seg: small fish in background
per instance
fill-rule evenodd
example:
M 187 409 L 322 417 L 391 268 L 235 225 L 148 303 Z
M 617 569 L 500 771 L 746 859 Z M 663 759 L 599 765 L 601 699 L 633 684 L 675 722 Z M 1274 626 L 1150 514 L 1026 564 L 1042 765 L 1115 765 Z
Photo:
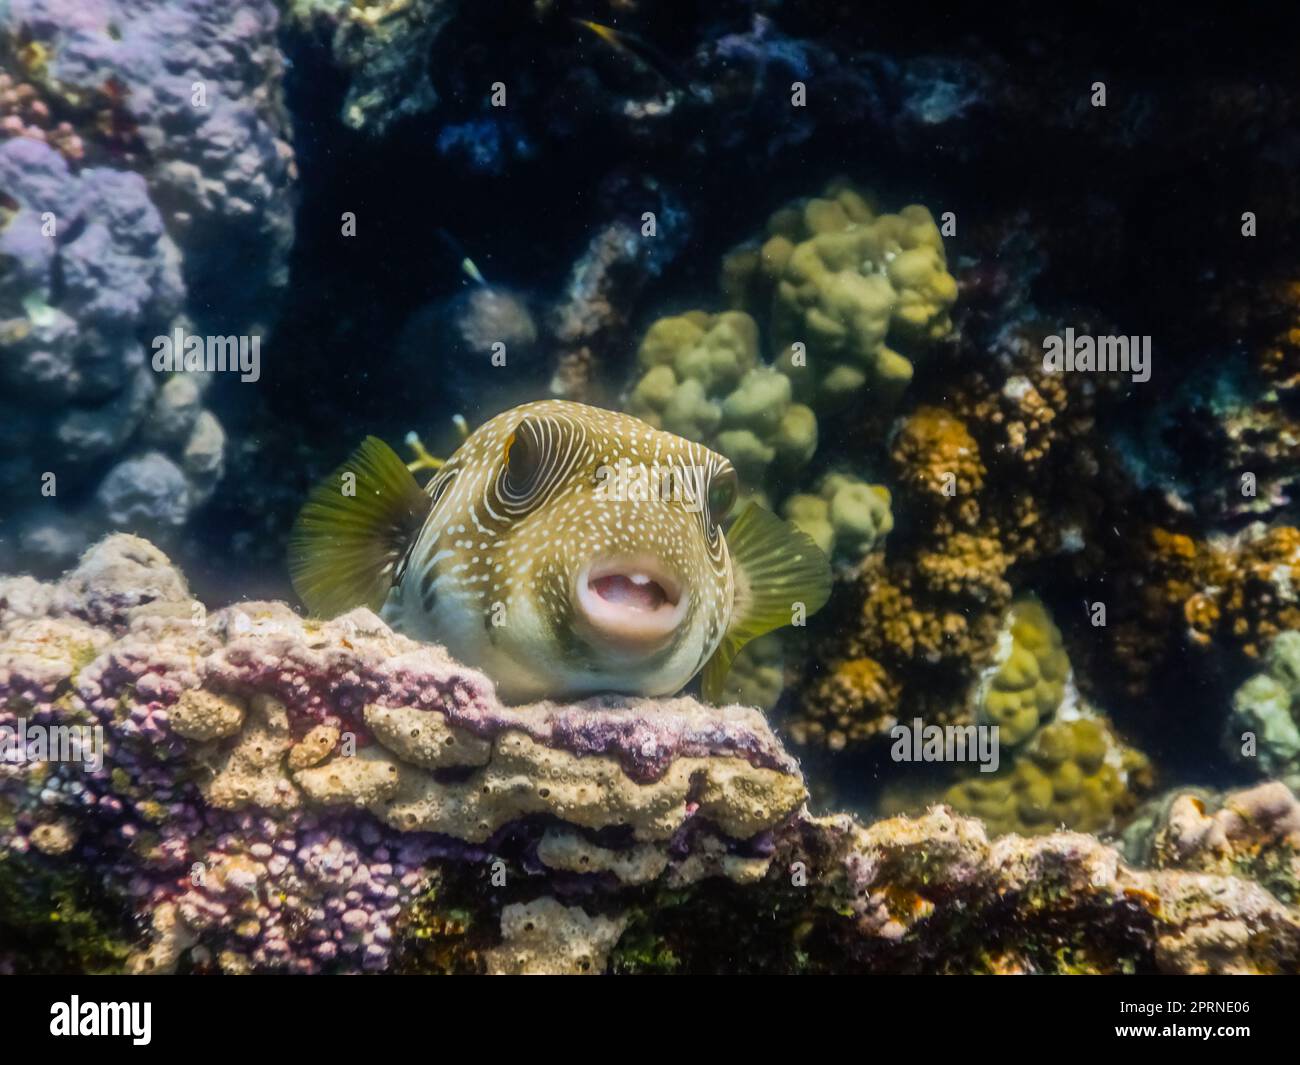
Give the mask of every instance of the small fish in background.
M 738 497 L 738 478 L 728 459 L 700 445 L 654 428 L 634 417 L 566 401 L 547 400 L 507 410 L 473 432 L 423 489 L 393 450 L 373 436 L 329 479 L 312 492 L 291 536 L 289 565 L 294 587 L 312 613 L 329 617 L 363 604 L 378 611 L 401 632 L 446 646 L 452 655 L 492 676 L 502 697 L 515 702 L 607 692 L 659 695 L 675 693 L 702 671 L 705 698 L 717 700 L 732 662 L 745 643 L 824 606 L 832 583 L 828 561 L 805 533 L 752 504 L 723 532 L 722 524 Z M 680 491 L 628 491 L 628 471 L 645 470 Z M 344 473 L 355 475 L 355 494 L 340 491 Z
M 488 282 L 475 263 L 470 257 L 461 244 L 446 229 L 440 228 L 437 232 L 439 239 L 452 257 L 457 263 L 458 269 L 471 281 L 479 285 L 487 286 Z
M 571 22 L 592 34 L 611 48 L 631 61 L 649 70 L 671 87 L 688 93 L 692 92 L 689 80 L 683 69 L 666 56 L 661 50 L 644 38 L 631 32 L 618 30 L 610 26 L 590 20 L 575 18 Z
M 551 368 L 529 294 L 509 287 L 498 278 L 490 278 L 449 231 L 435 228 L 436 297 L 411 311 L 399 328 L 395 345 L 381 367 L 392 387 L 404 388 L 409 380 L 436 377 L 438 388 L 424 414 L 436 420 L 454 413 L 464 414 L 478 424 L 544 389 Z

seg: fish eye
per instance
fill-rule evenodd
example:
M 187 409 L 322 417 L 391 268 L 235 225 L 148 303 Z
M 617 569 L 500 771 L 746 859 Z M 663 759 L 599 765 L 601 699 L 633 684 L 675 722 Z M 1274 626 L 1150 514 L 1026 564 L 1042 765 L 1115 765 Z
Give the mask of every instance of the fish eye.
M 708 506 L 710 526 L 715 529 L 727 515 L 735 504 L 738 494 L 738 479 L 734 469 L 726 469 L 713 478 L 708 491 Z
M 506 485 L 510 492 L 517 496 L 526 496 L 534 484 L 540 470 L 542 451 L 538 446 L 535 434 L 530 432 L 517 430 L 507 439 L 504 450 L 504 461 L 506 476 Z
M 582 452 L 575 442 L 573 425 L 568 419 L 527 415 L 518 422 L 503 443 L 500 454 L 500 464 L 492 488 L 495 504 L 511 517 L 518 517 L 541 502 L 570 476 Z

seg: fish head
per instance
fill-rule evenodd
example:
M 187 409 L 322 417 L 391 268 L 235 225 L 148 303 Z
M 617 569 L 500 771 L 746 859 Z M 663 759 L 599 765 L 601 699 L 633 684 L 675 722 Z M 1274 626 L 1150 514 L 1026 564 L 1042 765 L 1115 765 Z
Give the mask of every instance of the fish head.
M 654 428 L 633 417 L 566 401 L 543 401 L 509 411 L 476 430 L 448 464 L 440 489 L 451 501 L 433 508 L 443 530 L 427 556 L 441 556 L 438 585 L 458 588 L 458 598 L 482 613 L 482 626 L 439 626 L 452 654 L 484 667 L 505 697 L 516 700 L 607 691 L 655 695 L 678 691 L 700 670 L 720 642 L 730 619 L 735 579 L 721 524 L 739 492 L 736 474 L 728 459 L 698 444 Z M 440 591 L 438 610 L 447 607 Z

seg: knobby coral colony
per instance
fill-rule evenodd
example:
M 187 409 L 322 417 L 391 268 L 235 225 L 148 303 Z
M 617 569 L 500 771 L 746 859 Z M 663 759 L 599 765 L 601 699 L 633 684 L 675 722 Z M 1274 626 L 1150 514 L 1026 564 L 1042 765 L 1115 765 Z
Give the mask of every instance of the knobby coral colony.
M 295 173 L 280 89 L 283 62 L 276 42 L 277 12 L 269 0 L 232 4 L 203 0 L 86 0 L 14 0 L 0 11 L 0 254 L 10 266 L 0 278 L 0 342 L 5 350 L 0 435 L 5 451 L 0 487 L 13 494 L 50 467 L 45 455 L 60 455 L 62 507 L 30 506 L 15 516 L 3 546 L 6 568 L 58 572 L 107 529 L 131 528 L 174 541 L 223 477 L 226 443 L 224 428 L 205 400 L 209 375 L 159 375 L 150 368 L 147 341 L 182 326 L 225 335 L 257 333 L 271 323 L 275 294 L 284 287 L 293 232 L 290 185 Z
M 910 771 L 886 785 L 880 808 L 918 810 L 935 799 L 980 816 L 993 832 L 1042 833 L 1062 827 L 1105 833 L 1122 825 L 1153 782 L 1152 765 L 1096 703 L 1138 698 L 1181 646 L 1258 658 L 1277 640 L 1270 662 L 1282 661 L 1290 629 L 1300 628 L 1293 603 L 1294 529 L 1278 525 L 1202 542 L 1165 526 L 1170 512 L 1134 504 L 1145 487 L 1138 448 L 1117 456 L 1101 444 L 1096 425 L 1118 388 L 1114 380 L 1081 381 L 1042 362 L 1045 336 L 1063 332 L 1052 322 L 987 313 L 980 278 L 971 278 L 977 305 L 962 315 L 938 228 L 924 207 L 881 216 L 862 193 L 840 180 L 821 195 L 777 211 L 760 239 L 726 256 L 721 285 L 729 312 L 698 311 L 659 320 L 646 331 L 626 401 L 629 409 L 732 456 L 748 491 L 780 509 L 840 563 L 841 583 L 817 650 L 784 657 L 779 636 L 740 660 L 730 694 L 766 706 L 782 705 L 782 728 L 797 745 L 881 759 L 898 722 L 998 727 L 1004 758 L 999 771 L 940 774 L 921 784 Z M 1271 775 L 1289 773 L 1295 732 L 1289 691 L 1269 672 L 1239 692 L 1224 744 L 1239 762 Z M 1049 559 L 1063 565 L 1084 588 L 1100 572 L 1124 591 L 1084 601 L 1067 634 L 1084 667 L 1076 672 L 1050 613 L 1024 587 Z M 826 467 L 817 437 L 842 435 L 848 417 L 886 440 L 884 461 L 868 446 L 858 467 Z M 943 396 L 909 402 L 914 364 L 927 357 L 951 375 Z M 1285 330 L 1262 349 L 1261 363 L 1285 390 L 1292 335 Z M 1231 461 L 1273 473 L 1284 457 L 1253 463 L 1242 450 L 1270 436 L 1240 429 Z M 959 362 L 961 346 L 981 338 L 993 351 L 978 370 Z M 1259 733 L 1269 753 L 1234 755 L 1241 736 Z M 1265 513 L 1280 491 L 1270 483 L 1264 503 L 1251 509 L 1256 493 L 1243 490 L 1244 512 Z M 1101 547 L 1115 539 L 1139 549 L 1130 553 Z M 782 661 L 816 662 L 791 674 Z M 887 537 L 900 520 L 908 536 Z M 1277 422 L 1278 408 L 1255 407 Z M 1136 721 L 1145 736 L 1159 725 Z
M 660 972 L 676 970 L 1094 972 L 1262 972 L 1300 963 L 1300 801 L 1280 782 L 1214 798 L 1174 795 L 1147 813 L 1128 846 L 1146 855 L 1146 872 L 1129 865 L 1114 848 L 1078 833 L 989 839 L 984 826 L 947 808 L 864 826 L 849 816 L 811 817 L 801 770 L 754 708 L 626 697 L 504 707 L 483 675 L 455 663 L 439 648 L 397 635 L 365 608 L 327 622 L 305 620 L 281 603 L 246 603 L 206 616 L 166 557 L 146 541 L 119 534 L 98 544 L 56 584 L 22 577 L 0 581 L 0 727 L 99 732 L 103 757 L 81 766 L 7 758 L 0 766 L 1 965 L 8 971 L 217 971 Z M 1013 623 L 1014 646 L 990 691 L 1009 691 L 1028 669 L 1022 650 L 1043 664 L 1032 702 L 1045 716 L 1062 687 L 1058 646 L 1035 607 Z M 1045 725 L 1026 744 L 1038 757 L 1086 774 L 1105 762 L 1096 732 L 1078 730 L 1068 751 Z

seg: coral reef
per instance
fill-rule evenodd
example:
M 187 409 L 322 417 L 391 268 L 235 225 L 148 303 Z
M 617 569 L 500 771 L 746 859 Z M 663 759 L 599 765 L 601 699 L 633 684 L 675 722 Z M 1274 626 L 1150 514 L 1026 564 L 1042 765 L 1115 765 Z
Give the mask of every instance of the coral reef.
M 1279 899 L 1293 906 L 1300 900 L 1300 802 L 1293 791 L 1281 782 L 1271 781 L 1248 789 L 1222 794 L 1206 794 L 1179 788 L 1149 805 L 1147 816 L 1138 817 L 1124 835 L 1125 854 L 1134 862 L 1159 868 L 1176 867 L 1222 876 L 1239 876 L 1257 880 Z
M 176 268 L 177 253 L 139 175 L 92 167 L 75 174 L 56 151 L 37 141 L 19 137 L 0 146 L 0 183 L 8 198 L 2 235 L 4 255 L 10 262 L 3 297 L 5 310 L 6 376 L 16 398 L 61 404 L 111 399 L 119 390 L 129 397 L 96 419 L 93 409 L 77 417 L 70 412 L 55 430 L 55 436 L 74 461 L 85 461 L 110 452 L 137 428 L 154 390 L 140 337 L 149 330 L 159 331 L 177 311 L 186 293 Z
M 900 686 L 878 661 L 864 655 L 831 663 L 827 673 L 806 696 L 798 711 L 785 720 L 784 727 L 797 744 L 823 746 L 832 751 L 842 751 L 851 744 L 860 744 L 890 730 L 896 722 L 894 715 L 900 694 Z
M 96 769 L 62 763 L 22 763 L 4 768 L 5 850 L 30 855 L 56 822 L 73 835 L 66 856 L 93 858 L 106 884 L 155 915 L 170 906 L 188 955 L 203 946 L 224 972 L 255 968 L 385 967 L 399 907 L 425 885 L 422 865 L 441 853 L 483 857 L 502 838 L 554 823 L 594 832 L 617 830 L 692 869 L 684 835 L 722 842 L 718 859 L 786 819 L 804 800 L 803 780 L 755 710 L 612 699 L 573 706 L 502 707 L 485 678 L 450 661 L 440 649 L 406 641 L 364 610 L 325 624 L 305 622 L 282 605 L 245 603 L 207 617 L 163 555 L 145 541 L 120 535 L 101 542 L 57 585 L 13 578 L 0 591 L 0 678 L 7 726 L 87 724 L 102 729 L 107 759 Z M 175 967 L 156 946 L 132 965 Z
M 430 110 L 438 101 L 426 65 L 430 47 L 452 16 L 457 5 L 439 0 L 392 0 L 356 5 L 346 0 L 294 0 L 287 6 L 290 20 L 308 31 L 322 26 L 329 35 L 333 60 L 348 74 L 348 88 L 339 117 L 346 126 L 381 136 L 393 123 Z
M 1099 390 L 1042 370 L 1039 355 L 1045 324 L 1019 322 L 1012 328 L 999 327 L 988 360 L 973 370 L 967 360 L 944 355 L 936 372 L 943 394 L 942 404 L 927 397 L 896 417 L 887 437 L 892 522 L 896 528 L 883 555 L 865 556 L 831 605 L 835 620 L 795 700 L 790 724 L 802 735 L 823 736 L 826 731 L 804 725 L 827 717 L 832 698 L 835 718 L 858 721 L 831 731 L 870 742 L 898 720 L 919 716 L 930 722 L 970 721 L 967 694 L 997 655 L 1000 634 L 1017 589 L 1051 583 L 1064 568 L 1079 578 L 1115 563 L 1105 550 L 1121 520 L 1117 515 L 1133 495 L 1093 431 Z M 878 688 L 855 710 L 844 701 L 855 686 L 832 678 L 844 663 L 870 659 L 890 680 L 891 700 L 880 701 Z M 1087 645 L 1089 677 L 1106 674 L 1094 656 L 1100 648 L 1114 649 L 1114 626 Z M 978 337 L 982 310 L 979 305 L 963 308 L 970 337 Z M 1109 691 L 1093 696 L 1109 706 Z
M 1191 641 L 1202 646 L 1236 646 L 1252 658 L 1259 657 L 1278 633 L 1300 627 L 1300 610 L 1292 584 L 1296 564 L 1300 559 L 1300 529 L 1283 525 L 1266 528 L 1255 524 L 1239 536 L 1222 543 L 1210 543 L 1196 552 L 1195 591 L 1181 603 Z
M 1010 833 L 1033 835 L 1053 831 L 1062 826 L 1075 831 L 1098 833 L 1111 830 L 1122 816 L 1132 811 L 1149 784 L 1149 763 L 1145 756 L 1122 743 L 1104 719 L 1092 716 L 1051 722 L 1039 728 L 1015 755 L 1008 769 L 984 777 L 974 773 L 943 792 L 941 801 L 982 819 L 991 835 Z
M 186 284 L 205 293 L 205 308 L 217 309 L 217 333 L 247 333 L 256 322 L 268 326 L 277 292 L 287 281 L 287 256 L 293 237 L 291 189 L 295 173 L 280 89 L 283 62 L 276 44 L 277 12 L 270 0 L 243 0 L 234 6 L 209 0 L 148 0 L 126 3 L 115 0 L 15 0 L 0 14 L 0 42 L 23 42 L 18 55 L 25 77 L 66 114 L 87 145 L 86 161 L 124 154 L 130 167 L 142 173 L 172 237 L 181 250 Z M 105 85 L 114 108 L 109 145 L 96 116 L 102 112 Z M 180 56 L 174 63 L 158 64 L 149 58 L 162 54 Z
M 53 123 L 49 106 L 41 97 L 40 91 L 29 83 L 16 81 L 13 75 L 7 72 L 0 72 L 0 136 L 28 138 L 50 144 L 71 163 L 80 162 L 84 156 L 84 145 L 71 123 L 65 120 Z
M 20 137 L 0 145 L 0 184 L 12 202 L 0 222 L 0 253 L 12 264 L 0 286 L 0 339 L 5 349 L 5 436 L 10 442 L 0 474 L 0 485 L 20 499 L 41 499 L 16 517 L 10 548 L 50 565 L 81 551 L 97 526 L 128 527 L 163 532 L 179 528 L 208 496 L 220 476 L 224 439 L 219 423 L 202 405 L 202 385 L 184 375 L 163 379 L 152 371 L 142 338 L 165 332 L 186 294 L 177 269 L 177 251 L 139 175 L 100 167 L 72 172 L 63 158 L 46 144 Z M 77 502 L 83 485 L 97 496 L 95 503 Z
M 816 486 L 816 493 L 798 494 L 788 497 L 782 507 L 783 515 L 808 533 L 828 556 L 855 563 L 876 549 L 893 527 L 890 490 L 882 485 L 873 485 L 851 473 L 835 472 L 824 475 Z
M 1182 656 L 1209 664 L 1229 662 L 1232 672 L 1261 658 L 1277 635 L 1300 627 L 1300 613 L 1294 585 L 1300 578 L 1300 533 L 1294 526 L 1253 523 L 1234 535 L 1199 538 L 1161 524 L 1145 529 L 1132 548 L 1135 559 L 1116 573 L 1115 613 L 1103 633 L 1105 655 L 1120 666 L 1125 690 L 1135 696 L 1146 692 L 1154 675 Z
M 1253 519 L 1285 518 L 1296 498 L 1295 470 L 1300 453 L 1296 435 L 1296 415 L 1283 387 L 1279 390 L 1267 374 L 1285 372 L 1280 362 L 1285 346 L 1277 345 L 1260 351 L 1259 360 L 1278 359 L 1270 369 L 1262 369 L 1239 359 L 1225 359 L 1186 379 L 1136 426 L 1121 429 L 1122 457 L 1136 484 L 1161 493 L 1181 512 L 1195 515 L 1204 524 L 1222 528 Z
M 901 421 L 894 435 L 891 448 L 891 458 L 898 473 L 899 483 L 919 500 L 924 500 L 932 505 L 941 505 L 944 499 L 961 499 L 963 510 L 969 512 L 984 484 L 986 471 L 981 459 L 978 445 L 960 419 L 940 408 L 920 407 Z
M 959 553 L 926 552 L 914 568 L 869 555 L 847 584 L 845 595 L 830 608 L 837 611 L 829 640 L 818 649 L 818 662 L 805 669 L 807 679 L 784 725 L 798 742 L 825 743 L 836 749 L 867 743 L 887 732 L 900 717 L 916 713 L 935 723 L 970 720 L 966 695 L 994 651 L 1011 590 L 1002 577 L 1008 562 L 995 541 L 960 535 L 951 544 Z
M 997 762 L 988 766 L 948 766 L 947 782 L 896 779 L 886 788 L 883 806 L 891 812 L 915 811 L 936 800 L 981 819 L 991 835 L 1014 833 L 1031 836 L 1064 828 L 1074 831 L 1097 833 L 1112 831 L 1150 789 L 1152 772 L 1148 757 L 1122 740 L 1109 720 L 1079 698 L 1059 631 L 1040 601 L 1026 597 L 1014 603 L 1005 616 L 992 660 L 973 684 L 957 723 L 975 741 L 974 725 L 997 730 Z M 866 706 L 879 713 L 878 700 L 861 699 Z M 852 721 L 852 705 L 841 711 Z M 873 735 L 862 726 L 865 738 Z
M 1011 835 L 990 843 L 976 823 L 937 807 L 916 820 L 894 819 L 863 828 L 839 823 L 851 843 L 847 865 L 851 886 L 857 888 L 856 925 L 871 938 L 891 939 L 921 951 L 912 972 L 932 966 L 947 971 L 1024 972 L 1080 972 L 1257 973 L 1296 971 L 1294 908 L 1248 878 L 1201 871 L 1197 846 L 1147 872 L 1126 867 L 1115 850 L 1082 833 L 1058 833 L 1033 838 Z M 926 957 L 925 947 L 915 941 L 928 930 L 953 922 L 964 925 L 973 943 L 958 955 Z M 991 910 L 1006 903 L 1030 921 L 1019 933 L 1005 933 Z M 975 906 L 960 922 L 950 908 L 965 902 Z M 972 899 L 971 891 L 985 891 L 983 904 Z M 1089 926 L 1086 932 L 1073 923 L 1082 919 Z
M 616 363 L 615 354 L 627 338 L 629 311 L 647 285 L 660 276 L 686 245 L 692 229 L 690 216 L 676 195 L 653 179 L 616 172 L 603 183 L 598 193 L 602 216 L 607 216 L 572 265 L 564 287 L 551 310 L 548 331 L 555 345 L 554 370 L 549 390 L 556 396 L 589 403 L 617 391 L 606 367 Z M 655 220 L 655 237 L 643 236 L 645 211 L 639 218 L 627 209 L 627 203 L 643 203 Z
M 0 285 L 0 342 L 9 386 L 4 408 L 8 447 L 0 484 L 23 499 L 34 500 L 5 532 L 4 558 L 50 573 L 67 564 L 105 529 L 124 528 L 172 541 L 209 497 L 223 473 L 225 438 L 204 373 L 178 381 L 150 367 L 148 345 L 178 329 L 230 339 L 263 333 L 273 322 L 293 237 L 293 157 L 280 91 L 282 68 L 275 7 L 260 0 L 230 6 L 205 0 L 135 3 L 19 0 L 0 11 L 0 52 L 8 66 L 0 91 L 6 141 L 0 149 L 0 252 L 11 265 Z
M 1300 958 L 1300 918 L 1272 863 L 1212 859 L 1216 840 L 1266 831 L 1257 817 L 1191 834 L 1172 818 L 1155 831 L 1181 834 L 1151 873 L 1132 869 L 1095 838 L 1062 833 L 989 842 L 981 825 L 942 808 L 865 827 L 849 817 L 810 818 L 802 775 L 755 710 L 678 700 L 597 699 L 571 706 L 502 707 L 484 677 L 394 633 L 363 609 L 327 623 L 305 621 L 277 603 L 246 603 L 207 616 L 167 558 L 145 541 L 121 535 L 103 541 L 57 584 L 12 577 L 0 583 L 0 679 L 7 727 L 95 726 L 103 731 L 103 764 L 13 759 L 0 766 L 0 892 L 94 866 L 98 889 L 52 888 L 56 912 L 82 923 L 75 941 L 19 904 L 4 908 L 24 953 L 0 952 L 0 964 L 12 969 L 40 957 L 116 971 L 476 971 L 499 972 L 771 971 L 1254 971 L 1294 968 Z M 1269 785 L 1278 826 L 1294 821 L 1295 798 L 1281 785 Z
M 746 645 L 734 661 L 723 688 L 722 700 L 767 711 L 776 704 L 785 688 L 786 681 L 784 665 L 787 653 L 785 648 L 786 636 L 781 631 L 762 636 Z
M 871 378 L 901 386 L 910 376 L 910 363 L 884 344 L 891 332 L 931 341 L 950 330 L 946 310 L 956 297 L 955 281 L 943 268 L 943 242 L 924 208 L 908 208 L 904 216 L 876 216 L 856 190 L 841 181 L 829 186 L 825 198 L 800 201 L 775 213 L 764 245 L 743 245 L 723 259 L 722 290 L 735 309 L 718 313 L 696 310 L 657 319 L 646 332 L 638 349 L 637 375 L 627 390 L 624 408 L 655 425 L 707 444 L 730 457 L 750 494 L 802 524 L 822 547 L 852 567 L 877 547 L 893 525 L 890 491 L 850 469 L 826 470 L 811 491 L 791 492 L 818 449 L 819 418 L 842 413 L 846 399 Z M 778 355 L 774 365 L 763 360 L 764 349 Z
M 10 0 L 0 3 L 0 383 L 0 571 L 31 575 L 0 579 L 0 727 L 102 730 L 104 764 L 0 762 L 0 971 L 797 972 L 1252 972 L 1297 970 L 1296 785 L 1300 783 L 1300 306 L 1295 65 L 1273 20 L 1127 13 L 1123 34 L 1071 13 L 945 14 L 923 5 L 858 19 L 841 3 L 662 6 L 633 0 L 464 4 L 443 0 Z M 803 527 L 835 561 L 834 596 L 806 629 L 753 642 L 734 665 L 723 709 L 681 698 L 503 707 L 486 678 L 360 612 L 320 624 L 285 606 L 284 540 L 306 487 L 364 433 L 394 442 L 415 428 L 440 455 L 456 429 L 547 393 L 628 410 L 731 457 L 747 495 Z M 915 722 L 999 731 L 1001 768 L 891 765 L 890 731 Z M 150 346 L 177 334 L 265 342 L 262 388 L 235 386 L 235 375 L 155 368 Z M 1045 345 L 1065 335 L 1132 340 L 1153 357 L 1147 373 L 1048 369 Z

